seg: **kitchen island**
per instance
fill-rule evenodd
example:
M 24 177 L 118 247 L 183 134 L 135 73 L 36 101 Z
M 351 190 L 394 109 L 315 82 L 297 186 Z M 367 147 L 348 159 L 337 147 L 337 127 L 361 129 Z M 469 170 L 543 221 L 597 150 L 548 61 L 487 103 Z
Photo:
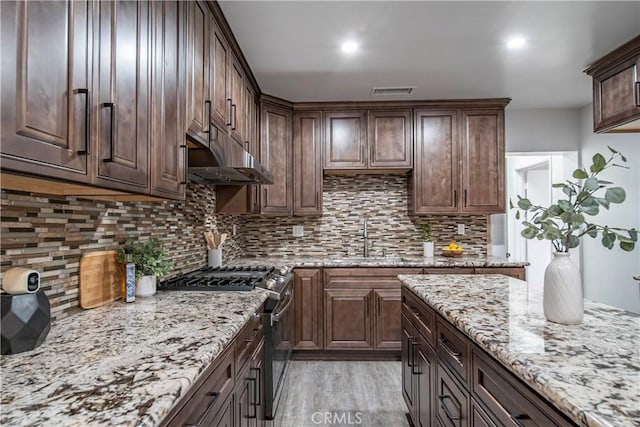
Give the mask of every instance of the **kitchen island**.
M 640 358 L 639 352 L 640 334 L 640 316 L 609 306 L 585 300 L 584 324 L 571 326 L 556 324 L 545 320 L 542 308 L 542 287 L 499 275 L 476 276 L 466 275 L 401 275 L 400 279 L 404 288 L 437 313 L 437 317 L 461 331 L 473 344 L 474 363 L 470 389 L 475 401 L 477 384 L 475 355 L 492 359 L 572 421 L 578 425 L 593 426 L 625 426 L 640 425 Z
M 267 299 L 268 291 L 257 289 L 251 292 L 160 292 L 152 297 L 139 298 L 133 303 L 116 302 L 71 316 L 53 323 L 50 334 L 42 345 L 28 352 L 0 357 L 2 389 L 0 424 L 10 426 L 22 425 L 95 426 L 156 426 L 188 391 L 208 367 L 229 345 L 251 316 Z

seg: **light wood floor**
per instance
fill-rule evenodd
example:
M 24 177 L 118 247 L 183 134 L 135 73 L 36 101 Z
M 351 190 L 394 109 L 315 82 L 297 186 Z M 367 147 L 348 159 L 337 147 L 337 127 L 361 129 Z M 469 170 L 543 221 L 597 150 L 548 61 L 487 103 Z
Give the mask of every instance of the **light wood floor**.
M 402 397 L 401 388 L 401 362 L 387 361 L 383 362 L 361 361 L 292 361 L 289 367 L 285 400 L 280 404 L 278 418 L 274 422 L 274 427 L 310 427 L 331 425 L 346 426 L 355 426 L 405 427 L 409 426 L 406 416 L 407 409 Z

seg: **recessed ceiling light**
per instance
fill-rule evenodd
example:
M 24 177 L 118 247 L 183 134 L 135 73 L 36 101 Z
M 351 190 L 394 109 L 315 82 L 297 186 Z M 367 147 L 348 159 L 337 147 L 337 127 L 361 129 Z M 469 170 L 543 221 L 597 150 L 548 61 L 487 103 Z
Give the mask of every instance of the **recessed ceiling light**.
M 507 41 L 507 48 L 515 50 L 523 48 L 526 44 L 526 41 L 523 37 L 519 36 L 514 36 Z
M 354 40 L 350 40 L 342 43 L 341 48 L 342 52 L 346 54 L 352 54 L 356 52 L 359 48 L 359 44 L 355 41 Z

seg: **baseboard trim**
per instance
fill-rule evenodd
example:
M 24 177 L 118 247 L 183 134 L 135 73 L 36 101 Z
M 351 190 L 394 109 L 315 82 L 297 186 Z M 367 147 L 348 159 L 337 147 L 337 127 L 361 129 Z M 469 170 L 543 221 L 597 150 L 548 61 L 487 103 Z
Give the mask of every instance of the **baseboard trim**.
M 294 350 L 292 354 L 292 360 L 313 360 L 336 361 L 397 361 L 401 360 L 401 351 L 387 351 L 355 350 L 324 350 L 320 351 L 316 350 L 310 350 L 306 351 L 302 350 Z

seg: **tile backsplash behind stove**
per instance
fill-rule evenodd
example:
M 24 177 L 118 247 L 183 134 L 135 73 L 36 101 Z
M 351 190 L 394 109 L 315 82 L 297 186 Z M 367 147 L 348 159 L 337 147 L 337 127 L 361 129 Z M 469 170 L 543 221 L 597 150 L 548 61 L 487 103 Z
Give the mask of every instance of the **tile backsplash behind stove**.
M 285 256 L 289 255 L 308 256 L 362 256 L 363 246 L 363 221 L 365 217 L 369 220 L 368 235 L 373 244 L 369 255 L 373 257 L 382 256 L 383 248 L 387 256 L 423 256 L 421 224 L 428 222 L 432 225 L 437 252 L 454 240 L 463 246 L 470 255 L 486 255 L 488 242 L 487 219 L 486 215 L 437 215 L 414 217 L 407 215 L 407 177 L 392 175 L 369 175 L 339 176 L 324 177 L 323 214 L 317 217 L 263 217 L 256 215 L 243 218 L 240 242 L 246 254 L 252 256 Z M 305 237 L 294 237 L 292 231 L 293 225 L 303 225 Z M 457 235 L 457 224 L 465 224 L 465 235 Z
M 161 238 L 175 265 L 174 270 L 168 277 L 201 267 L 206 264 L 206 249 L 203 232 L 208 229 L 229 233 L 230 238 L 224 244 L 223 253 L 225 262 L 241 254 L 241 248 L 237 240 L 231 237 L 232 225 L 238 223 L 239 217 L 215 214 L 215 192 L 213 187 L 194 184 L 189 184 L 185 202 L 170 201 L 156 202 L 105 202 L 73 197 L 46 195 L 3 190 L 1 196 L 0 264 L 2 272 L 13 266 L 25 266 L 38 270 L 41 274 L 41 286 L 50 299 L 53 317 L 58 318 L 79 305 L 78 278 L 79 261 L 82 254 L 93 251 L 115 249 L 129 238 L 146 239 L 150 237 Z

